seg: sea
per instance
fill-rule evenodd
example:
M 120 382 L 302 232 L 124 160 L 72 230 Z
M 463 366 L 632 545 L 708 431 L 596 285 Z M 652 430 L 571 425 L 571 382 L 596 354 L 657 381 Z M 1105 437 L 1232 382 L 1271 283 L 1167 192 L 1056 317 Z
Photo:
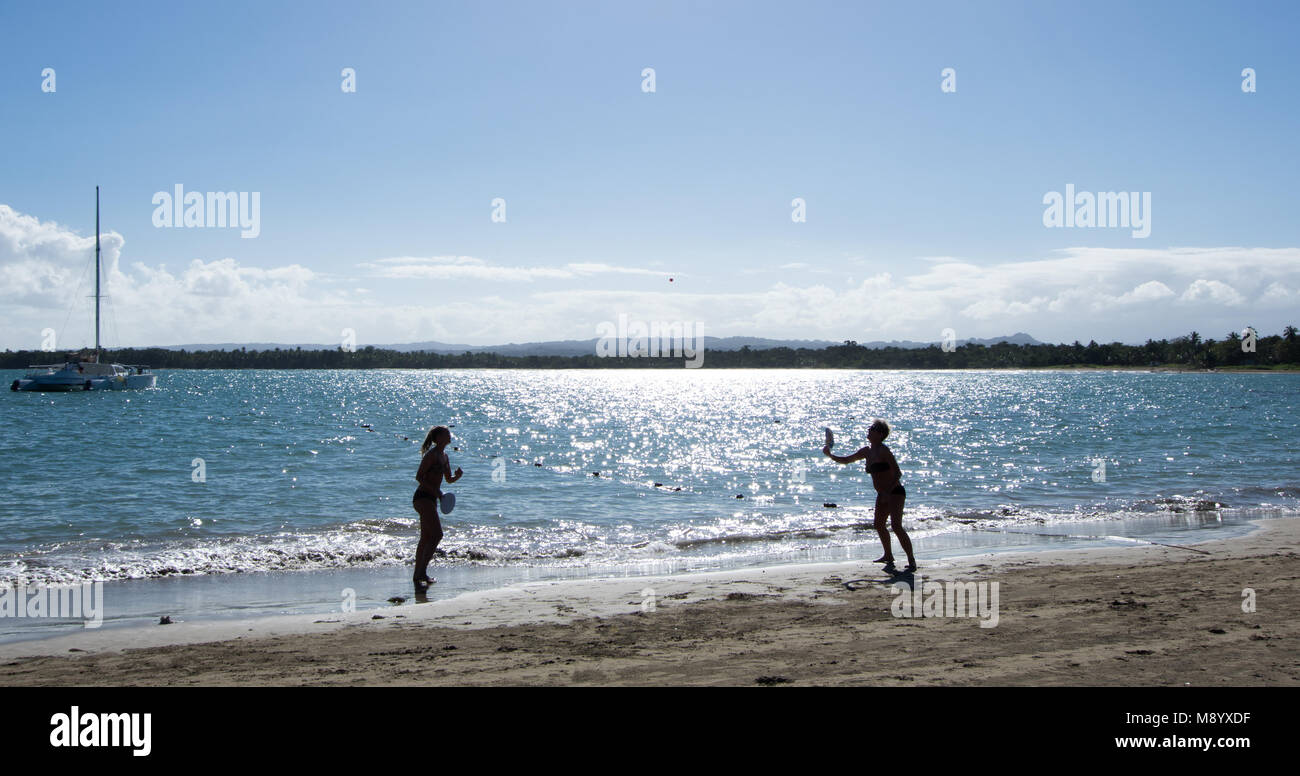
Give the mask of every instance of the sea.
M 1188 543 L 1246 533 L 1253 519 L 1300 515 L 1300 374 L 1107 371 L 919 371 L 613 369 L 605 370 L 161 370 L 156 390 L 48 394 L 11 392 L 0 401 L 0 586 L 25 589 L 104 582 L 104 627 L 262 615 L 339 611 L 345 602 L 378 609 L 408 597 L 419 524 L 411 503 L 421 442 L 432 425 L 450 426 L 449 459 L 464 471 L 453 512 L 443 517 L 445 538 L 432 566 L 429 599 L 536 580 L 656 575 L 819 561 L 870 561 L 881 553 L 872 520 L 875 494 L 861 464 L 838 465 L 821 454 L 825 427 L 834 431 L 838 456 L 863 447 L 872 419 L 886 418 L 907 491 L 905 522 L 920 561 L 994 551 Z M 82 627 L 81 621 L 0 616 L 0 641 L 45 637 Z

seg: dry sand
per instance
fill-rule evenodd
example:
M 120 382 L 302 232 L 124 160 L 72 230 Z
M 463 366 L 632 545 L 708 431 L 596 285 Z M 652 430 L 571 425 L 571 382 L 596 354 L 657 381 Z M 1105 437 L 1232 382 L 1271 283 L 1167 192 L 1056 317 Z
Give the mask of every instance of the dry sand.
M 897 592 L 875 565 L 844 563 L 778 567 L 658 578 L 643 577 L 530 584 L 423 604 L 360 612 L 82 632 L 53 639 L 0 646 L 0 685 L 752 685 L 1300 685 L 1300 553 L 1300 518 L 1265 520 L 1248 536 L 1194 545 L 1209 554 L 1151 545 L 1078 551 L 986 554 L 926 563 L 921 572 L 926 582 L 953 580 L 999 583 L 998 624 L 984 629 L 975 618 L 899 618 L 890 614 Z M 1254 589 L 1256 612 L 1243 612 L 1243 589 Z M 654 589 L 656 610 L 642 612 L 645 588 Z

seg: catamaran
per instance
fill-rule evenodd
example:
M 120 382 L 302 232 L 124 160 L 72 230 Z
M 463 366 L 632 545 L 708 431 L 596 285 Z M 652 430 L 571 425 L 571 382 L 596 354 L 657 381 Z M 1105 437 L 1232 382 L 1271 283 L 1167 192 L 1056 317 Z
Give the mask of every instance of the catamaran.
M 99 190 L 96 186 L 96 213 L 95 350 L 93 354 L 70 354 L 61 364 L 31 365 L 25 377 L 13 380 L 11 391 L 63 392 L 70 391 L 145 389 L 156 387 L 156 376 L 146 365 L 127 365 L 116 363 L 101 363 L 100 331 L 101 269 Z

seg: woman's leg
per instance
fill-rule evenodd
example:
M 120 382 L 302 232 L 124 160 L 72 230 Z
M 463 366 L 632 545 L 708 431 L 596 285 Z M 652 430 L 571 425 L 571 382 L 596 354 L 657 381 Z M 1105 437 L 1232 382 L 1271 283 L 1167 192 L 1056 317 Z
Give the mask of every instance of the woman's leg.
M 875 513 L 874 526 L 880 538 L 885 553 L 876 562 L 893 563 L 891 540 L 886 523 L 889 512 L 889 503 L 884 494 L 880 494 L 877 499 Z
M 905 500 L 905 494 L 893 495 L 893 502 L 890 510 L 892 527 L 894 532 L 897 536 L 900 544 L 906 553 L 910 566 L 916 566 L 911 541 L 903 527 L 902 516 Z
M 413 502 L 416 510 L 419 514 L 421 530 L 419 543 L 417 547 L 416 559 L 413 579 L 418 582 L 423 581 L 427 576 L 427 567 L 443 535 L 441 526 L 434 500 L 429 499 L 418 499 Z

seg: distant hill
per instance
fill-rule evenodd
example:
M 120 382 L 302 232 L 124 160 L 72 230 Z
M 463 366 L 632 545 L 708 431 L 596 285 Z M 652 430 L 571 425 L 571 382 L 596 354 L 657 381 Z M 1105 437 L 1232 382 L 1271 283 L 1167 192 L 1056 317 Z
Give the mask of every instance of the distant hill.
M 1035 345 L 1046 344 L 1025 333 L 1019 332 L 1012 335 L 983 339 L 979 338 L 959 339 L 954 344 L 959 347 L 966 344 L 973 344 L 989 346 L 1002 343 L 1008 343 L 1018 345 Z M 865 347 L 874 348 L 896 347 L 906 349 L 922 348 L 940 344 L 938 340 L 930 342 L 906 341 L 877 341 L 857 343 Z
M 408 352 L 422 352 L 442 354 L 491 353 L 508 356 L 582 356 L 594 353 L 598 337 L 587 340 L 568 340 L 481 346 L 445 343 L 434 341 L 385 345 L 374 344 L 374 348 Z M 715 351 L 735 351 L 747 346 L 752 350 L 763 350 L 783 347 L 817 349 L 840 345 L 845 341 L 813 340 L 781 340 L 757 337 L 734 336 L 721 338 L 706 336 L 704 340 L 705 349 Z M 190 344 L 160 347 L 167 350 L 206 351 L 259 350 L 335 350 L 339 344 L 220 343 L 216 344 Z M 1011 335 L 985 339 L 976 338 L 957 340 L 957 346 L 969 343 L 989 345 L 1005 342 L 1020 345 L 1032 345 L 1043 344 L 1025 332 Z M 941 343 L 937 340 L 932 342 L 904 341 L 884 341 L 858 342 L 862 346 L 875 349 L 890 347 L 909 349 L 923 348 Z M 368 343 L 358 343 L 358 348 L 365 347 Z

